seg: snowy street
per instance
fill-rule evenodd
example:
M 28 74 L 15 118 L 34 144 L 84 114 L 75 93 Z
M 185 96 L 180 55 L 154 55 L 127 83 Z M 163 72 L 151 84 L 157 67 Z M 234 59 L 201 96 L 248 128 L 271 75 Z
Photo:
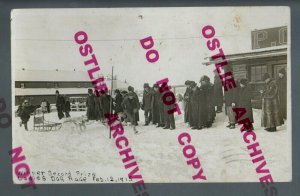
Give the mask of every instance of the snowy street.
M 176 129 L 171 131 L 157 128 L 153 125 L 143 126 L 144 122 L 143 110 L 140 110 L 140 121 L 137 129 L 140 133 L 135 135 L 131 126 L 124 126 L 125 134 L 129 140 L 129 144 L 137 161 L 145 182 L 157 183 L 162 182 L 198 182 L 192 180 L 195 170 L 186 164 L 186 160 L 182 153 L 182 147 L 178 142 L 177 136 L 183 132 L 189 132 L 192 137 L 192 143 L 195 147 L 208 182 L 257 182 L 262 175 L 255 174 L 255 166 L 252 162 L 238 126 L 234 129 L 226 129 L 227 119 L 224 112 L 217 114 L 216 119 L 211 128 L 199 130 L 192 130 L 183 123 L 183 115 L 175 115 Z M 45 180 L 36 179 L 36 183 L 76 183 L 73 177 L 79 173 L 86 173 L 81 175 L 87 175 L 94 172 L 94 176 L 106 178 L 110 176 L 126 178 L 127 174 L 114 143 L 114 139 L 109 139 L 109 129 L 100 122 L 90 121 L 86 123 L 86 130 L 80 130 L 73 122 L 63 122 L 61 130 L 49 132 L 39 132 L 33 130 L 33 115 L 28 122 L 29 132 L 25 131 L 24 127 L 19 126 L 20 118 L 16 118 L 13 129 L 13 147 L 22 146 L 23 152 L 26 156 L 26 161 L 30 166 L 32 172 L 44 171 Z M 291 180 L 291 133 L 286 130 L 286 125 L 278 127 L 278 131 L 273 133 L 267 132 L 260 126 L 260 110 L 254 109 L 254 125 L 257 138 L 268 166 L 275 182 Z M 62 180 L 51 180 L 51 175 L 49 171 L 65 173 Z M 58 122 L 57 113 L 53 112 L 45 115 L 45 119 L 54 122 Z M 71 112 L 71 118 L 83 116 L 85 112 Z M 100 183 L 90 176 L 85 182 L 92 183 Z M 67 178 L 66 172 L 72 172 L 73 180 Z M 108 180 L 103 183 L 113 182 Z

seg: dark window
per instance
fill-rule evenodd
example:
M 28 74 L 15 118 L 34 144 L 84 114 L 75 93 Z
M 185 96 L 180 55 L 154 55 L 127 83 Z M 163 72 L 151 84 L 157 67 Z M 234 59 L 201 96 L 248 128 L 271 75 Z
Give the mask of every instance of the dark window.
M 21 83 L 21 88 L 25 88 L 25 83 Z
M 78 88 L 82 87 L 81 83 L 78 83 L 77 86 Z
M 47 88 L 51 88 L 51 83 L 49 82 L 47 82 L 46 85 Z
M 264 73 L 267 73 L 267 66 L 265 65 L 261 65 L 257 66 L 251 66 L 251 74 L 250 72 L 251 78 L 251 82 L 258 82 L 262 81 L 262 76 L 263 78 Z
M 54 83 L 54 87 L 57 88 L 59 88 L 59 83 Z

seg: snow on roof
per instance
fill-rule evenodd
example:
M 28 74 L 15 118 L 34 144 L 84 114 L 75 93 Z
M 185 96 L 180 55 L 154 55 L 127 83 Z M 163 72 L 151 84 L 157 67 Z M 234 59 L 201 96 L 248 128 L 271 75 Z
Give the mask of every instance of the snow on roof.
M 55 91 L 58 90 L 62 95 L 65 94 L 87 94 L 88 90 L 88 88 L 51 88 L 16 88 L 15 91 L 15 95 L 17 96 L 34 95 L 55 95 Z
M 15 88 L 15 96 L 35 95 L 55 95 L 55 91 L 57 90 L 61 93 L 59 94 L 67 94 L 65 95 L 72 94 L 87 94 L 88 90 L 88 88 Z M 113 90 L 118 89 L 123 90 L 127 90 L 127 89 L 129 85 L 118 80 L 114 80 L 113 89 Z M 106 84 L 109 90 L 110 88 L 111 90 L 111 84 L 112 83 L 108 82 Z
M 24 69 L 26 70 L 15 70 L 15 81 L 39 81 L 43 82 L 50 81 L 59 81 L 64 82 L 62 81 L 70 82 L 74 81 L 75 82 L 90 82 L 90 79 L 88 75 L 87 71 L 75 71 L 57 70 L 59 71 L 51 70 L 28 70 Z M 101 76 L 100 73 L 99 76 Z

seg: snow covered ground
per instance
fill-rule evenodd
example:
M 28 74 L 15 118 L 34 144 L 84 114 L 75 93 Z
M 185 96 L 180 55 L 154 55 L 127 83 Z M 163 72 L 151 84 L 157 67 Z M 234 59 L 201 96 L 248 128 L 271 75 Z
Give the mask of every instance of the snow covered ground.
M 226 128 L 227 118 L 224 113 L 217 114 L 216 121 L 210 129 L 192 130 L 183 123 L 183 114 L 176 117 L 176 130 L 165 130 L 161 128 L 157 128 L 153 125 L 143 126 L 144 122 L 143 111 L 140 111 L 140 122 L 137 128 L 140 133 L 135 136 L 131 126 L 125 126 L 125 134 L 128 138 L 135 157 L 137 161 L 145 182 L 200 182 L 191 180 L 196 171 L 186 164 L 186 160 L 182 153 L 182 148 L 177 139 L 178 135 L 183 132 L 189 132 L 193 138 L 191 143 L 195 146 L 208 182 L 257 182 L 262 175 L 255 172 L 256 165 L 252 163 L 247 149 L 238 126 L 233 130 Z M 42 183 L 76 183 L 80 182 L 95 183 L 129 182 L 126 171 L 114 143 L 114 139 L 109 139 L 109 132 L 107 126 L 95 121 L 91 121 L 86 124 L 87 129 L 82 131 L 71 122 L 64 122 L 60 131 L 42 132 L 33 131 L 33 116 L 29 122 L 29 132 L 25 131 L 24 127 L 19 127 L 20 118 L 16 118 L 13 123 L 13 147 L 22 146 L 24 154 L 37 184 Z M 260 110 L 254 110 L 255 121 L 254 125 L 257 138 L 266 161 L 275 182 L 291 181 L 291 130 L 286 130 L 286 125 L 279 127 L 277 132 L 273 133 L 266 132 L 260 125 Z M 57 113 L 44 114 L 46 120 L 58 122 Z M 82 116 L 85 112 L 71 112 L 72 118 Z M 15 182 L 24 182 L 14 179 Z

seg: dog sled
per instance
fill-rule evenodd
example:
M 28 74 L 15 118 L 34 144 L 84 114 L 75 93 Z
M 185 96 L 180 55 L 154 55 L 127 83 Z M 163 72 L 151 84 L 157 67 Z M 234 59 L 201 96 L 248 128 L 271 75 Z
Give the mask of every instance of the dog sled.
M 36 116 L 34 115 L 33 123 L 33 127 L 35 131 L 55 131 L 59 130 L 62 126 L 62 123 L 58 123 L 47 121 L 45 120 L 44 115 L 42 116 Z

